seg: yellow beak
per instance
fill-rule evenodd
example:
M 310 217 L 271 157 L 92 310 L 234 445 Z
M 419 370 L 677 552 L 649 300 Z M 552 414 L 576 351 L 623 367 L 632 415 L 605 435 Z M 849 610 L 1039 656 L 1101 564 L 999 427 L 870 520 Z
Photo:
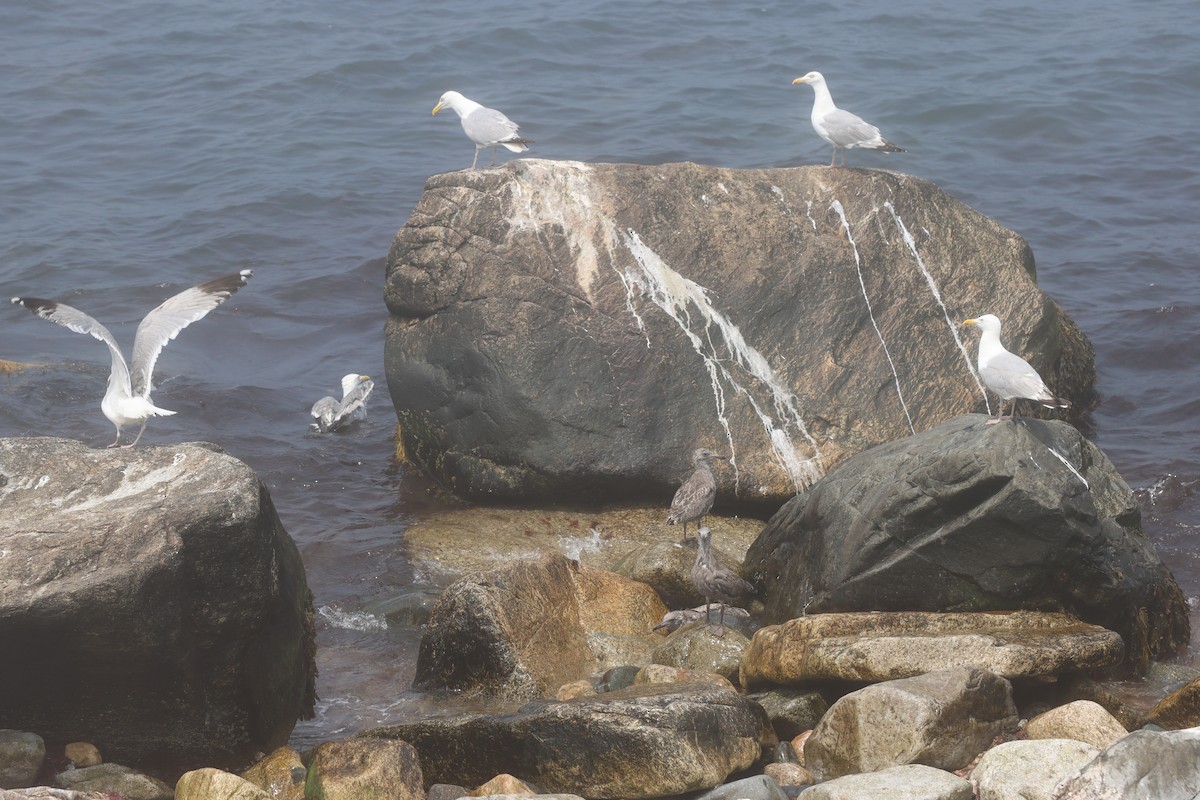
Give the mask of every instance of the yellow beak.
M 973 318 L 969 319 L 963 321 L 961 324 L 971 326 L 977 325 L 977 320 Z
M 361 375 L 359 376 L 360 382 L 364 382 L 370 380 L 369 376 L 365 375 Z
M 443 104 L 440 102 L 432 109 L 432 114 L 435 115 L 443 108 Z
M 799 77 L 793 80 L 792 85 L 802 84 L 807 82 L 804 77 Z

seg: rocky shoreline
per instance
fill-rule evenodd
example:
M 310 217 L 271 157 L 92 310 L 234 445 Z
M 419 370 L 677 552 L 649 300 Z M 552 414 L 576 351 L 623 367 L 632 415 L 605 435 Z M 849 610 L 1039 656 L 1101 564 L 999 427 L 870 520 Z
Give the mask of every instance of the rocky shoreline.
M 66 439 L 0 439 L 0 765 L 0 800 L 455 799 L 466 796 L 553 796 L 595 800 L 847 798 L 1099 800 L 1106 797 L 1189 798 L 1200 792 L 1200 671 L 1159 667 L 1186 647 L 1190 634 L 1184 595 L 1145 537 L 1131 491 L 1102 452 L 1069 424 L 1026 417 L 988 425 L 988 401 L 955 323 L 961 311 L 1002 315 L 1011 347 L 1031 360 L 1080 418 L 1095 401 L 1093 351 L 1079 330 L 1037 286 L 1032 254 L 1022 239 L 917 178 L 857 169 L 728 170 L 681 164 L 652 167 L 531 161 L 431 178 L 423 199 L 395 240 L 388 261 L 387 379 L 399 420 L 397 450 L 457 495 L 508 507 L 449 512 L 408 530 L 405 558 L 447 583 L 424 619 L 414 687 L 433 696 L 477 697 L 492 712 L 405 720 L 297 752 L 285 745 L 296 720 L 314 711 L 314 614 L 303 566 L 262 482 L 247 467 L 209 444 L 94 452 Z M 751 583 L 754 596 L 716 628 L 690 575 L 697 551 L 663 520 L 688 454 L 700 447 L 725 448 L 729 466 L 715 469 L 717 511 L 760 512 L 768 521 L 709 516 L 717 559 Z M 1110 683 L 1127 676 L 1160 682 L 1152 709 L 1123 702 Z M 622 503 L 612 514 L 560 510 Z
M 852 458 L 766 523 L 713 517 L 725 563 L 738 564 L 757 587 L 751 615 L 722 630 L 701 620 L 659 627 L 667 612 L 698 602 L 686 576 L 696 552 L 650 510 L 581 516 L 559 511 L 463 510 L 414 528 L 409 554 L 458 577 L 442 592 L 425 623 L 415 682 L 420 689 L 525 703 L 517 711 L 426 719 L 377 728 L 300 753 L 282 747 L 235 775 L 235 758 L 211 759 L 212 745 L 195 748 L 186 772 L 172 775 L 150 756 L 100 764 L 100 752 L 122 753 L 121 728 L 106 729 L 93 742 L 46 745 L 38 734 L 0 732 L 2 800 L 33 798 L 396 797 L 453 800 L 461 796 L 535 794 L 597 798 L 842 798 L 872 796 L 924 798 L 1101 797 L 1095 787 L 1134 777 L 1168 782 L 1159 797 L 1185 796 L 1179 787 L 1199 786 L 1200 672 L 1179 669 L 1155 708 L 1135 709 L 1105 689 L 1105 681 L 1150 670 L 1151 661 L 1129 658 L 1129 647 L 1145 647 L 1147 630 L 1179 630 L 1170 577 L 1139 538 L 1136 509 L 1108 461 L 1066 425 L 1027 420 L 998 427 L 967 417 Z M 887 610 L 887 594 L 876 593 L 881 610 L 861 611 L 834 596 L 820 613 L 801 613 L 771 624 L 772 587 L 810 586 L 802 601 L 811 607 L 828 564 L 810 549 L 824 522 L 790 506 L 859 509 L 855 524 L 897 539 L 915 514 L 931 525 L 926 506 L 954 509 L 956 520 L 979 515 L 961 530 L 986 530 L 993 551 L 1017 553 L 987 520 L 1004 519 L 1014 506 L 994 492 L 970 514 L 953 498 L 972 491 L 960 453 L 986 475 L 1006 464 L 1005 487 L 1036 486 L 1060 498 L 1046 507 L 1078 509 L 1074 522 L 1041 523 L 1025 512 L 1020 536 L 1040 541 L 1039 563 L 1061 564 L 1056 548 L 1091 547 L 1110 569 L 1084 569 L 1054 602 L 1015 583 L 1017 595 L 956 611 Z M 103 504 L 79 487 L 92 485 L 124 510 L 123 532 L 152 508 L 198 494 L 180 490 L 171 466 L 218 457 L 218 473 L 245 469 L 212 448 L 178 447 L 99 453 L 64 440 L 0 441 L 6 508 L 30 510 L 17 525 L 48 540 L 47 516 Z M 1122 590 L 1104 605 L 1110 615 L 1125 594 L 1138 598 L 1143 626 L 1120 633 L 1088 621 L 1089 609 L 1071 598 L 1094 597 L 1118 568 Z M 494 550 L 454 563 L 454 536 L 478 537 L 485 519 L 515 532 L 492 542 Z M 877 471 L 926 500 L 907 510 L 881 499 Z M 784 537 L 800 532 L 801 553 L 785 581 L 766 563 L 790 552 Z M 900 560 L 880 550 L 895 585 L 930 579 L 925 571 L 906 577 Z M 1030 458 L 1029 434 L 1070 458 Z M 952 527 L 940 522 L 936 551 L 957 552 Z M 170 535 L 158 562 L 178 563 L 168 552 L 198 553 Z M 877 486 L 869 508 L 839 487 Z M 239 506 L 227 489 L 215 494 L 218 518 Z M 176 529 L 210 531 L 213 520 L 197 525 L 192 506 Z M 136 741 L 166 732 L 148 715 Z M 14 620 L 12 573 L 8 573 L 5 619 Z M 1089 545 L 1088 530 L 1109 537 L 1104 547 Z M 1060 546 L 1046 531 L 1073 529 Z M 853 527 L 833 519 L 845 542 Z M 604 548 L 581 547 L 588 539 L 605 539 Z M 929 551 L 918 563 L 924 571 L 935 562 Z M 40 571 L 20 573 L 26 589 Z M 47 466 L 71 462 L 69 476 Z M 231 486 L 213 474 L 204 486 Z M 921 480 L 905 463 L 940 480 Z M 96 463 L 94 481 L 78 465 Z M 252 479 L 241 493 L 259 494 Z M 206 574 L 194 565 L 179 574 Z

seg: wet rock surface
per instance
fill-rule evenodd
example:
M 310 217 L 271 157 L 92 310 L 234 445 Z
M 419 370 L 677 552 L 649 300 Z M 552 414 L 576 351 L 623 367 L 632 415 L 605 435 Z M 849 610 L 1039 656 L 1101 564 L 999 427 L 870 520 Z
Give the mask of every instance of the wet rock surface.
M 508 716 L 479 715 L 422 721 L 373 729 L 360 736 L 404 740 L 419 751 L 426 783 L 477 785 L 500 773 L 509 773 L 547 792 L 576 794 L 590 798 L 649 798 L 680 794 L 717 786 L 731 773 L 747 768 L 759 758 L 763 745 L 775 743 L 765 715 L 758 705 L 727 689 L 693 684 L 635 686 L 615 692 L 563 702 L 537 701 Z

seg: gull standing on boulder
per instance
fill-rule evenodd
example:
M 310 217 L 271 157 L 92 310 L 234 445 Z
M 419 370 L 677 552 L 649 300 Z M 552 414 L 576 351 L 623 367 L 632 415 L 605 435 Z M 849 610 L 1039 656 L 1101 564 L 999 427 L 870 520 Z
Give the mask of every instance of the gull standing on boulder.
M 713 460 L 729 460 L 726 456 L 718 455 L 705 448 L 698 448 L 693 454 L 694 471 L 679 488 L 674 496 L 666 521 L 668 525 L 684 524 L 684 541 L 687 541 L 687 522 L 700 520 L 711 510 L 716 494 L 716 482 L 710 466 Z
M 814 91 L 814 101 L 811 114 L 811 124 L 821 138 L 835 146 L 830 166 L 835 166 L 838 149 L 842 149 L 842 164 L 845 165 L 845 152 L 847 148 L 859 147 L 888 152 L 904 152 L 906 151 L 883 138 L 878 128 L 868 123 L 853 113 L 838 108 L 834 102 L 821 72 L 812 71 L 794 80 L 793 85 L 810 84 Z
M 173 415 L 177 413 L 157 407 L 150 400 L 153 369 L 163 347 L 188 325 L 202 318 L 244 286 L 252 274 L 250 269 L 203 282 L 169 298 L 146 315 L 137 328 L 132 354 L 132 372 L 128 366 L 111 332 L 91 316 L 61 302 L 28 297 L 13 297 L 12 302 L 23 306 L 36 315 L 76 332 L 90 335 L 106 344 L 110 351 L 112 360 L 111 370 L 101 408 L 106 417 L 116 426 L 117 436 L 109 448 L 119 446 L 122 427 L 138 421 L 142 424 L 134 441 L 124 447 L 136 446 L 150 416 Z
M 965 320 L 962 325 L 978 327 L 982 331 L 978 349 L 978 369 L 984 385 L 1001 398 L 999 414 L 995 419 L 989 419 L 987 424 L 993 424 L 1012 417 L 1003 415 L 1004 401 L 1013 400 L 1013 413 L 1016 399 L 1028 399 L 1037 401 L 1047 408 L 1069 408 L 1070 403 L 1055 396 L 1028 362 L 1004 348 L 1000 340 L 1001 322 L 995 315 L 986 314 L 979 317 Z
M 755 588 L 731 570 L 718 565 L 711 545 L 711 530 L 707 527 L 700 527 L 698 533 L 698 551 L 691 573 L 691 577 L 694 588 L 705 598 L 705 622 L 710 622 L 710 600 L 714 598 L 720 602 L 720 620 L 717 626 L 724 632 L 724 622 L 725 604 L 753 594 Z
M 312 429 L 325 433 L 334 431 L 350 422 L 366 418 L 365 402 L 373 389 L 374 384 L 367 375 L 351 373 L 344 376 L 341 380 L 343 396 L 340 402 L 332 396 L 323 397 L 312 406 L 311 415 L 317 420 L 311 425 Z
M 518 125 L 497 110 L 486 107 L 465 97 L 457 91 L 448 91 L 442 95 L 432 112 L 434 116 L 444 108 L 449 108 L 457 113 L 465 133 L 476 145 L 475 157 L 470 168 L 475 170 L 480 149 L 491 146 L 493 153 L 491 166 L 495 164 L 497 146 L 503 146 L 513 152 L 520 153 L 528 150 L 527 145 L 535 142 L 518 135 Z

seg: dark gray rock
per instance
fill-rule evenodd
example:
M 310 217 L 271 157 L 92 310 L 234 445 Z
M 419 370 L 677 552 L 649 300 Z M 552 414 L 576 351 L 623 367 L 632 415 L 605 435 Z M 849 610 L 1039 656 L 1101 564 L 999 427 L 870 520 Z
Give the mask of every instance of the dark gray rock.
M 718 786 L 698 796 L 694 800 L 787 800 L 787 796 L 776 781 L 765 775 L 757 775 Z
M 765 710 L 777 735 L 782 739 L 792 739 L 807 730 L 813 730 L 828 709 L 828 704 L 822 695 L 818 692 L 810 690 L 779 688 L 750 695 L 750 698 L 759 703 Z
M 638 686 L 594 696 L 565 701 L 537 701 L 512 714 L 500 716 L 483 715 L 427 720 L 373 729 L 360 736 L 403 740 L 417 748 L 426 782 L 475 786 L 505 772 L 551 793 L 573 793 L 589 798 L 648 798 L 675 795 L 710 788 L 757 761 L 764 746 L 776 742 L 761 707 L 734 692 L 708 685 L 671 684 Z
M 1054 796 L 1055 800 L 1193 800 L 1200 795 L 1200 729 L 1164 732 L 1136 731 L 1115 742 L 1081 770 L 1079 775 L 1060 786 Z
M 1119 633 L 1125 641 L 1127 664 L 1144 671 L 1151 655 L 1168 655 L 1189 639 L 1187 607 L 1180 588 L 1140 528 L 1140 513 L 1130 490 L 1101 451 L 1067 424 L 1025 419 L 987 426 L 983 417 L 971 415 L 861 454 L 832 472 L 809 493 L 792 499 L 773 517 L 747 555 L 743 574 L 764 590 L 767 622 L 781 623 L 804 613 L 852 611 L 982 611 L 1020 609 L 1062 610 Z
M 0 729 L 0 789 L 12 789 L 32 786 L 40 771 L 45 758 L 45 745 L 43 739 L 36 734 L 23 731 Z M 5 658 L 17 657 L 15 653 L 10 652 Z
M 731 468 L 718 470 L 715 510 L 756 503 L 772 508 L 852 454 L 984 406 L 983 391 L 974 376 L 974 342 L 958 334 L 960 314 L 994 313 L 1004 321 L 1006 347 L 1031 361 L 1053 389 L 1083 411 L 1092 404 L 1093 353 L 1081 331 L 1037 288 L 1032 254 L 1024 240 L 920 179 L 881 170 L 802 168 L 735 170 L 686 163 L 648 166 L 521 159 L 491 170 L 435 175 L 389 252 L 385 298 L 391 315 L 386 330 L 386 371 L 406 453 L 455 492 L 489 501 L 652 499 L 666 506 L 689 469 L 692 451 L 704 446 L 732 456 Z
M 996 736 L 1015 731 L 1018 719 L 1010 682 L 992 673 L 973 667 L 960 667 L 872 685 L 844 696 L 832 705 L 804 745 L 805 766 L 822 780 L 909 764 L 921 764 L 947 770 L 960 769 L 988 747 Z
M 0 661 L 0 704 L 5 722 L 59 741 L 90 741 L 110 760 L 184 770 L 201 765 L 240 766 L 286 742 L 297 718 L 312 714 L 315 672 L 311 598 L 297 549 L 281 524 L 265 486 L 247 466 L 210 445 L 188 444 L 97 451 L 66 439 L 0 439 L 0 536 L 7 557 L 0 559 L 0 638 L 6 654 Z

